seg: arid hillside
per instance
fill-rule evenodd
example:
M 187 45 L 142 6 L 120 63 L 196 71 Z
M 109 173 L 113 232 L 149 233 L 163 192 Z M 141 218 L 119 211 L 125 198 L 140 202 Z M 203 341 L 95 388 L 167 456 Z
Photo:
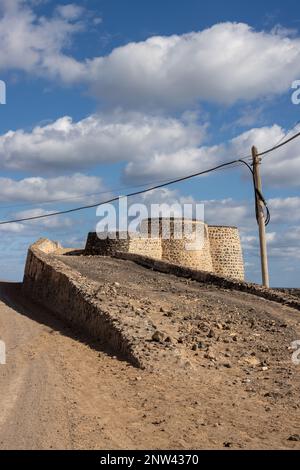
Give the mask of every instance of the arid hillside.
M 139 448 L 225 448 L 243 449 L 250 448 L 300 449 L 299 414 L 300 366 L 293 364 L 291 343 L 300 337 L 300 312 L 287 307 L 246 293 L 225 290 L 217 287 L 149 270 L 129 261 L 100 257 L 56 256 L 61 261 L 82 275 L 82 283 L 94 280 L 99 286 L 97 294 L 103 305 L 118 310 L 128 328 L 135 327 L 135 345 L 146 366 L 144 370 L 134 367 L 99 342 L 92 340 L 74 327 L 70 328 L 43 307 L 38 306 L 21 294 L 21 286 L 2 284 L 0 325 L 2 338 L 7 342 L 8 356 L 7 366 L 0 366 L 1 405 L 0 432 L 0 445 L 1 449 L 14 448 L 104 448 L 134 449 Z

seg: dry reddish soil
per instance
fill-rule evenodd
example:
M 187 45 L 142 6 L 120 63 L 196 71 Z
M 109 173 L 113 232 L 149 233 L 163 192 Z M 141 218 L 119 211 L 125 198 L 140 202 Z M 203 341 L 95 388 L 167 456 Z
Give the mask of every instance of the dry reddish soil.
M 208 448 L 261 449 L 265 448 L 300 449 L 300 366 L 292 363 L 291 341 L 300 339 L 300 312 L 246 293 L 229 291 L 149 270 L 128 261 L 99 257 L 75 257 L 65 256 L 59 258 L 84 275 L 98 282 L 102 300 L 119 309 L 128 320 L 134 315 L 147 325 L 142 331 L 145 335 L 143 341 L 139 335 L 141 353 L 150 366 L 144 370 L 137 369 L 116 357 L 100 343 L 94 342 L 65 326 L 48 311 L 23 298 L 20 285 L 1 284 L 0 337 L 6 341 L 8 352 L 6 365 L 0 366 L 0 449 L 55 449 L 126 449 L 155 448 L 199 449 Z

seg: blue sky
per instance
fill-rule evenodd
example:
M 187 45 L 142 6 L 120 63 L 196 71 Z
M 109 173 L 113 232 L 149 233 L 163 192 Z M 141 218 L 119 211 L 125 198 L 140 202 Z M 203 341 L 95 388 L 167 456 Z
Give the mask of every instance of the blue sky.
M 7 84 L 7 104 L 0 107 L 0 220 L 44 213 L 102 200 L 141 184 L 193 173 L 231 159 L 248 155 L 253 144 L 262 150 L 278 142 L 299 120 L 300 105 L 291 104 L 292 82 L 300 79 L 300 7 L 296 1 L 222 2 L 135 0 L 38 1 L 0 0 L 0 79 Z M 271 283 L 275 286 L 300 286 L 300 217 L 299 213 L 300 141 L 295 141 L 283 149 L 265 157 L 262 167 L 265 197 L 269 200 L 272 218 L 268 230 Z M 254 217 L 252 180 L 243 168 L 234 168 L 187 182 L 141 198 L 134 202 L 204 202 L 207 223 L 237 225 L 241 232 L 248 280 L 260 282 L 256 221 Z M 42 236 L 60 240 L 67 246 L 83 245 L 88 230 L 94 230 L 98 220 L 94 209 L 69 216 L 0 227 L 0 278 L 21 280 L 28 244 Z

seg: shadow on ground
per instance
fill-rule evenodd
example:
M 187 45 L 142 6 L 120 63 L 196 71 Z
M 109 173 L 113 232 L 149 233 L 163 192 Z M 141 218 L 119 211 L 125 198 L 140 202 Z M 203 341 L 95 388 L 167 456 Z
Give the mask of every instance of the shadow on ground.
M 57 317 L 56 314 L 45 307 L 33 301 L 25 295 L 22 290 L 22 283 L 4 282 L 0 282 L 0 300 L 6 305 L 14 310 L 21 315 L 25 316 L 33 321 L 46 326 L 50 328 L 49 334 L 54 331 L 59 333 L 64 336 L 68 336 L 74 340 L 82 343 L 97 351 L 104 353 L 109 356 L 116 357 L 121 361 L 128 362 L 125 357 L 115 351 L 103 342 L 92 338 L 80 330 L 74 325 L 67 324 Z

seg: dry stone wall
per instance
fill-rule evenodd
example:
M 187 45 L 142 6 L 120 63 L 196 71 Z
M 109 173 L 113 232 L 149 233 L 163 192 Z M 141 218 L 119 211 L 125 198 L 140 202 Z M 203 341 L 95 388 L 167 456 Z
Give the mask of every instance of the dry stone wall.
M 23 292 L 45 307 L 69 324 L 74 326 L 90 336 L 107 344 L 116 353 L 121 355 L 135 366 L 144 367 L 135 348 L 135 329 L 129 330 L 121 314 L 111 306 L 105 306 L 98 297 L 99 287 L 97 283 L 86 278 L 63 263 L 58 256 L 69 251 L 61 249 L 60 245 L 47 239 L 41 239 L 29 248 L 25 268 L 23 283 Z
M 124 239 L 122 233 L 110 233 L 104 238 L 99 238 L 97 233 L 93 232 L 89 232 L 88 236 L 85 249 L 85 253 L 89 255 L 100 255 L 113 256 L 116 252 L 120 251 L 125 252 L 129 252 L 129 240 L 126 233 Z
M 117 233 L 109 234 L 104 238 L 99 238 L 96 232 L 89 232 L 85 249 L 85 255 L 93 255 L 114 256 L 117 252 L 134 253 L 140 254 L 151 257 L 155 259 L 162 259 L 162 251 L 161 240 L 158 238 L 146 238 L 135 235 L 137 234 L 132 234 L 128 237 L 126 233 L 124 238 L 124 233 Z
M 142 254 L 140 255 L 148 256 L 155 259 L 162 259 L 162 249 L 161 240 L 158 238 L 152 238 L 134 237 L 129 240 L 129 245 L 128 252 L 131 253 Z
M 238 279 L 244 279 L 244 267 L 240 239 L 238 229 L 234 227 L 216 226 L 208 226 L 209 234 L 210 248 L 213 266 L 213 272 L 225 276 L 229 276 Z
M 179 236 L 176 238 L 176 227 L 171 226 L 171 230 L 170 237 L 161 238 L 162 250 L 162 259 L 176 264 L 206 271 L 212 271 L 213 269 L 207 225 L 201 222 L 195 221 L 191 221 L 189 225 L 186 228 L 188 232 L 185 232 L 179 228 Z
M 215 226 L 210 226 L 200 221 L 192 220 L 155 218 L 142 220 L 140 227 L 140 234 L 131 234 L 128 238 L 126 233 L 109 234 L 106 238 L 98 238 L 97 233 L 89 232 L 85 250 L 85 255 L 102 255 L 113 256 L 119 252 L 128 253 L 134 253 L 156 259 L 168 261 L 182 266 L 222 275 L 242 280 L 244 279 L 244 269 L 242 252 L 239 234 L 237 227 Z

